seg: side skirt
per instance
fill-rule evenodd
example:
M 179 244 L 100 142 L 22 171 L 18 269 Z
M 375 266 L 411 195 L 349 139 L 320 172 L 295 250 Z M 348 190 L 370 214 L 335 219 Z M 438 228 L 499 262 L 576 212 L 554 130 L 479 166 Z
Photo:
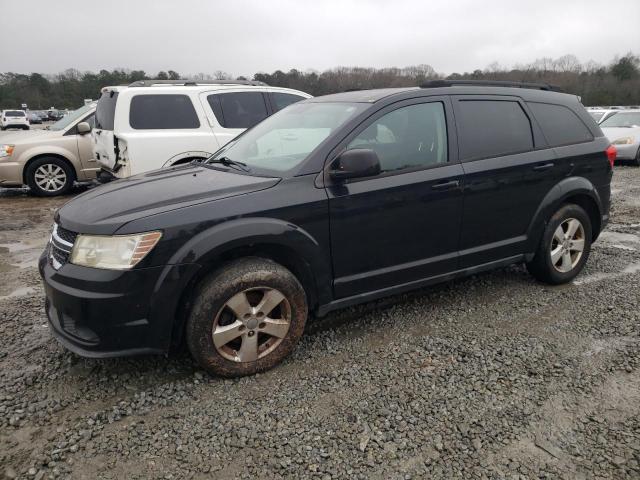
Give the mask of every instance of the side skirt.
M 394 295 L 435 284 L 440 283 L 490 270 L 530 260 L 531 255 L 522 254 L 459 270 L 398 285 L 335 300 L 327 304 L 320 305 L 316 312 L 317 317 L 322 317 L 332 311 Z

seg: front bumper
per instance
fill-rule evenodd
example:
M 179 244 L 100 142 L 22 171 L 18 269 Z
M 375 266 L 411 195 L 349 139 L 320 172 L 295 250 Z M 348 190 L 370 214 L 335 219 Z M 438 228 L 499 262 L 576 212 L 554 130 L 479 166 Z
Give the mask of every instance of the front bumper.
M 53 336 L 66 348 L 82 356 L 100 358 L 156 353 L 166 353 L 170 349 L 180 296 L 186 281 L 199 266 L 188 264 L 154 267 L 124 271 L 102 270 L 65 263 L 58 271 L 52 267 L 46 249 L 39 261 L 39 267 L 46 293 L 46 311 Z
M 633 160 L 637 159 L 638 152 L 640 148 L 640 144 L 636 144 L 629 145 L 614 145 L 617 151 L 616 160 Z
M 12 162 L 6 158 L 4 159 L 0 159 L 0 186 L 21 186 L 23 183 L 23 164 L 18 162 Z

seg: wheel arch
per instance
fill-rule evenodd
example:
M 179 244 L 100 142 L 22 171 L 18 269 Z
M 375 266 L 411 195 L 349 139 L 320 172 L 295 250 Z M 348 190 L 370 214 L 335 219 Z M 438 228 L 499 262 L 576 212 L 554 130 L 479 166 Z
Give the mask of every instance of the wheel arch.
M 25 164 L 23 170 L 22 176 L 23 178 L 23 184 L 26 185 L 27 181 L 26 175 L 30 165 L 39 159 L 44 158 L 56 158 L 66 163 L 70 168 L 74 176 L 73 181 L 77 180 L 78 174 L 74 165 L 72 161 L 71 161 L 63 155 L 56 153 L 39 153 L 30 158 Z
M 190 262 L 197 263 L 200 267 L 185 284 L 176 306 L 176 311 L 172 334 L 172 346 L 178 346 L 184 337 L 184 330 L 193 301 L 194 288 L 210 274 L 237 259 L 251 256 L 270 259 L 280 264 L 292 272 L 301 283 L 305 292 L 310 312 L 314 311 L 319 304 L 331 301 L 330 263 L 322 249 L 309 233 L 300 228 L 281 220 L 265 218 L 253 219 L 241 219 L 225 223 L 201 233 L 195 236 L 175 254 L 171 261 L 172 264 Z
M 592 240 L 595 241 L 599 235 L 602 227 L 602 202 L 599 193 L 592 183 L 584 177 L 569 177 L 558 183 L 549 191 L 540 204 L 528 227 L 527 236 L 530 240 L 530 252 L 535 251 L 549 219 L 563 204 L 574 203 L 582 207 L 589 215 L 592 225 Z

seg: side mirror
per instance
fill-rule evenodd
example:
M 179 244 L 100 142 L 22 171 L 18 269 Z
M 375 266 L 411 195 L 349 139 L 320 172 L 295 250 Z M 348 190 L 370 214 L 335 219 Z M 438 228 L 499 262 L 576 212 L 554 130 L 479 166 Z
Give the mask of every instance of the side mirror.
M 88 122 L 81 122 L 79 123 L 78 123 L 76 128 L 78 134 L 83 135 L 90 133 L 92 129 Z
M 340 181 L 348 179 L 366 177 L 378 175 L 381 171 L 380 162 L 376 152 L 370 149 L 354 149 L 344 151 L 333 163 L 333 168 L 328 173 L 333 180 Z

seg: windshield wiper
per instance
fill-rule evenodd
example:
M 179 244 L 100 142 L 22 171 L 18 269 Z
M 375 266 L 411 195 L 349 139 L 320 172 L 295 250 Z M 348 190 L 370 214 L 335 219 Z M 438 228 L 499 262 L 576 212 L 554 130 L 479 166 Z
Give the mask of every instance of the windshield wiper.
M 209 164 L 214 163 L 218 163 L 230 167 L 237 167 L 246 172 L 250 172 L 250 168 L 246 165 L 248 164 L 242 162 L 233 160 L 228 157 L 223 156 L 223 157 L 218 158 L 208 161 Z

